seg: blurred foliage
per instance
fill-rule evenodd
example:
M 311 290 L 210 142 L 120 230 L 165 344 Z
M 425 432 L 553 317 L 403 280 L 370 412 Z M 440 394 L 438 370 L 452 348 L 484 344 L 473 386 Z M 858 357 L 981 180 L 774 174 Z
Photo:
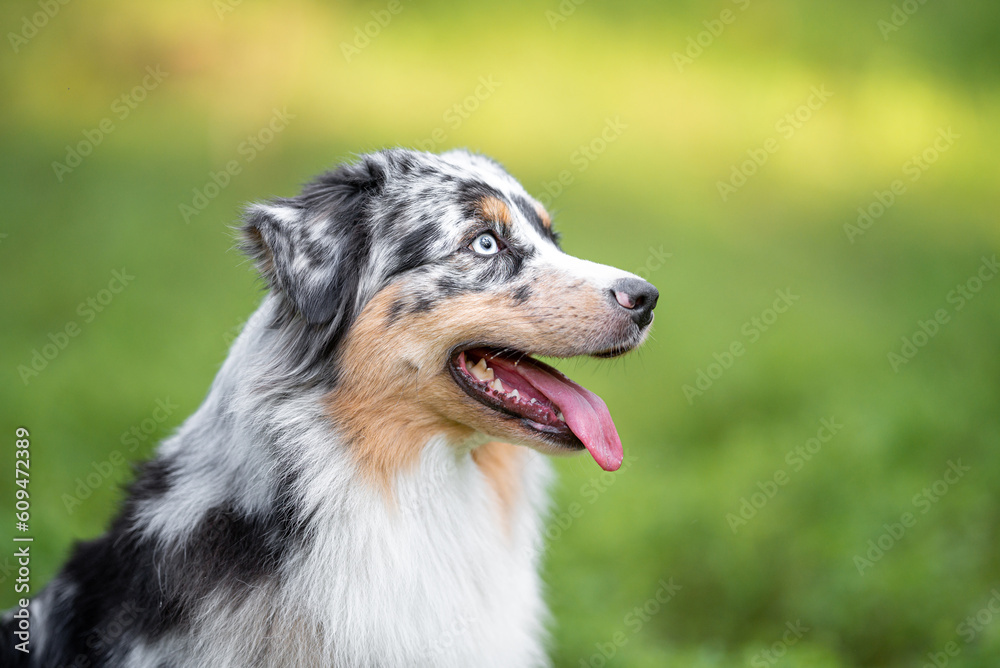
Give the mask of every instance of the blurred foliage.
M 516 3 L 494 6 L 438 2 L 336 3 L 54 1 L 5 3 L 0 10 L 7 42 L 0 66 L 2 84 L 0 274 L 4 287 L 0 411 L 8 443 L 17 424 L 32 429 L 33 585 L 49 580 L 74 540 L 99 534 L 114 510 L 130 468 L 111 458 L 139 459 L 199 404 L 237 329 L 261 296 L 249 267 L 231 248 L 230 230 L 242 202 L 291 193 L 309 176 L 356 153 L 384 146 L 469 147 L 499 158 L 533 193 L 550 199 L 568 252 L 647 274 L 662 292 L 654 337 L 642 351 L 618 362 L 560 362 L 566 371 L 604 396 L 617 420 L 629 460 L 619 475 L 601 474 L 588 458 L 561 459 L 546 574 L 553 613 L 553 653 L 559 666 L 847 666 L 998 666 L 1000 625 L 988 608 L 999 590 L 1000 281 L 974 278 L 997 249 L 1000 6 L 992 2 L 718 2 Z M 27 385 L 17 372 L 70 323 L 80 329 Z M 848 231 L 862 206 L 877 213 L 897 178 L 906 189 L 861 233 Z M 912 163 L 948 128 L 958 137 L 922 171 Z M 13 603 L 11 557 L 0 555 L 0 605 Z M 96 143 L 68 174 L 54 169 L 72 145 Z M 737 169 L 754 173 L 723 200 L 718 189 Z M 905 338 L 925 343 L 894 370 L 888 354 L 903 352 Z M 121 270 L 135 276 L 119 294 L 101 293 Z M 784 313 L 769 312 L 780 289 L 799 297 Z M 290 119 L 279 133 L 260 133 L 278 110 Z M 163 81 L 138 92 L 149 67 L 167 73 Z M 221 189 L 208 186 L 231 162 L 239 169 Z M 816 441 L 824 419 L 841 425 L 827 442 Z M 15 490 L 8 474 L 0 482 L 5 509 Z M 0 542 L 10 545 L 11 513 L 0 524 Z M 772 139 L 765 163 L 743 166 Z M 666 584 L 681 587 L 663 604 L 656 600 Z M 958 285 L 978 290 L 958 308 Z M 832 95 L 806 108 L 814 87 Z M 703 395 L 684 393 L 703 374 Z M 945 479 L 951 461 L 969 469 Z M 927 325 L 943 308 L 947 323 Z

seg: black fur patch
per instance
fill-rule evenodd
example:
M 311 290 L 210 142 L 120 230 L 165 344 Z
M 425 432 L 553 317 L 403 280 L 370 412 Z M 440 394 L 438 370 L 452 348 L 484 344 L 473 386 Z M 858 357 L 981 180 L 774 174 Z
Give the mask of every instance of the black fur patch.
M 521 195 L 514 195 L 513 199 L 518 209 L 527 221 L 545 238 L 551 241 L 558 247 L 558 236 L 551 228 L 546 226 L 534 207 L 531 202 Z
M 163 460 L 150 462 L 130 489 L 130 498 L 106 535 L 77 545 L 54 585 L 46 615 L 52 625 L 46 631 L 49 639 L 36 661 L 38 666 L 103 666 L 119 649 L 141 642 L 152 642 L 172 631 L 183 632 L 192 622 L 192 611 L 208 594 L 228 591 L 231 604 L 237 605 L 250 590 L 279 575 L 279 568 L 289 551 L 302 550 L 305 540 L 305 521 L 292 494 L 294 475 L 284 475 L 271 507 L 265 514 L 251 515 L 238 512 L 230 505 L 209 509 L 202 523 L 181 549 L 171 549 L 142 534 L 136 526 L 138 501 L 159 497 L 169 489 L 172 466 Z
M 443 297 L 450 297 L 455 296 L 469 290 L 466 284 L 453 276 L 447 275 L 439 278 L 436 285 L 438 293 Z
M 166 494 L 171 487 L 174 470 L 174 464 L 169 458 L 150 460 L 138 468 L 136 478 L 129 490 L 129 496 L 133 503 L 159 498 Z
M 250 513 L 240 510 L 231 502 L 209 509 L 197 531 L 190 536 L 185 550 L 196 585 L 190 588 L 195 595 L 205 595 L 222 587 L 230 588 L 235 598 L 239 598 L 263 581 L 277 576 L 280 566 L 289 552 L 301 550 L 305 546 L 307 521 L 302 515 L 294 491 L 296 476 L 292 471 L 286 471 L 278 481 L 273 500 L 265 512 Z M 199 565 L 204 567 L 203 572 L 198 572 Z
M 190 620 L 182 586 L 186 583 L 185 564 L 164 564 L 162 547 L 135 529 L 137 502 L 159 497 L 170 488 L 171 464 L 166 459 L 148 463 L 130 489 L 130 498 L 107 534 L 95 540 L 78 544 L 53 586 L 46 615 L 53 625 L 46 631 L 51 635 L 37 658 L 39 666 L 101 666 L 117 648 L 134 645 L 137 640 L 151 641 L 170 631 L 182 629 Z
M 407 301 L 404 299 L 397 299 L 389 307 L 387 315 L 387 325 L 390 326 L 394 324 L 402 314 L 407 305 Z
M 478 288 L 485 288 L 492 284 L 505 283 L 515 278 L 522 269 L 525 258 L 519 251 L 508 249 L 495 255 L 483 258 L 473 274 L 473 280 Z
M 433 298 L 424 296 L 417 299 L 414 303 L 410 310 L 410 313 L 422 313 L 431 311 L 438 304 Z
M 301 527 L 297 526 L 291 509 L 279 506 L 270 514 L 246 514 L 228 504 L 209 509 L 201 525 L 188 541 L 188 560 L 193 564 L 204 564 L 205 570 L 192 573 L 196 589 L 203 589 L 206 594 L 221 586 L 231 589 L 233 603 L 237 603 L 264 579 L 274 576 L 284 557 L 290 550 L 297 549 L 301 542 Z
M 417 267 L 431 259 L 432 242 L 437 238 L 438 230 L 436 225 L 431 223 L 426 225 L 419 225 L 404 236 L 397 246 L 397 264 L 393 273 L 398 274 Z

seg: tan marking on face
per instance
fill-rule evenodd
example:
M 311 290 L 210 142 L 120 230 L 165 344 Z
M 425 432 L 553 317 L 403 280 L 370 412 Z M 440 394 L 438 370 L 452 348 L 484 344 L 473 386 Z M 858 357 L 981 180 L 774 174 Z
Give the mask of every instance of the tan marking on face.
M 436 436 L 444 436 L 451 444 L 474 446 L 477 432 L 517 443 L 539 444 L 523 425 L 488 408 L 466 394 L 454 381 L 449 368 L 451 352 L 459 345 L 480 343 L 511 347 L 543 355 L 570 356 L 594 349 L 594 345 L 613 333 L 605 322 L 609 307 L 598 291 L 579 281 L 560 280 L 556 277 L 540 283 L 527 303 L 516 305 L 507 291 L 467 293 L 443 300 L 430 310 L 398 316 L 391 324 L 388 315 L 394 302 L 408 295 L 405 282 L 386 287 L 369 302 L 346 336 L 337 360 L 339 383 L 325 398 L 327 414 L 349 441 L 357 462 L 370 480 L 391 494 L 392 484 L 400 472 L 415 466 L 422 448 Z
M 511 214 L 508 206 L 501 200 L 492 196 L 487 196 L 479 200 L 477 208 L 480 214 L 485 220 L 498 222 L 505 225 L 511 224 Z
M 550 216 L 543 206 L 537 202 L 534 204 L 536 212 L 540 218 L 544 227 L 550 230 L 551 226 L 551 220 Z
M 390 493 L 392 482 L 398 473 L 413 466 L 422 448 L 434 437 L 440 435 L 458 440 L 468 439 L 473 433 L 472 429 L 426 409 L 425 402 L 431 397 L 424 397 L 426 373 L 410 360 L 420 352 L 407 337 L 384 326 L 388 309 L 399 294 L 398 287 L 384 289 L 371 301 L 345 338 L 340 358 L 340 383 L 326 398 L 327 413 L 349 441 L 357 462 L 372 482 L 383 486 Z
M 523 453 L 518 446 L 496 441 L 491 441 L 474 450 L 471 456 L 497 495 L 501 514 L 508 533 L 511 527 L 514 507 L 520 491 L 519 485 Z

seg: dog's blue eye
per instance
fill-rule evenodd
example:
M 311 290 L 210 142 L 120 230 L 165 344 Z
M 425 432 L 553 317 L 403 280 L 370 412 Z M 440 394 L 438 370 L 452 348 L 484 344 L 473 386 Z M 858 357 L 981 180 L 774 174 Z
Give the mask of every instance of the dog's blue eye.
M 470 247 L 475 252 L 481 255 L 491 255 L 499 252 L 500 246 L 498 241 L 495 236 L 491 233 L 486 232 L 481 234 L 475 238 Z

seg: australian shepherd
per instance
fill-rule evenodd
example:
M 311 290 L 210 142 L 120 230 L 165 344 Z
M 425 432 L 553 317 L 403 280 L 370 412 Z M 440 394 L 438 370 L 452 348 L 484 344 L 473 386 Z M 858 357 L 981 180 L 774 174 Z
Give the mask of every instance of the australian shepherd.
M 532 355 L 614 357 L 636 348 L 648 335 L 658 292 L 634 274 L 564 254 L 546 211 L 495 160 L 463 151 L 436 154 L 386 149 L 319 176 L 297 196 L 248 206 L 240 232 L 242 244 L 270 289 L 239 335 L 202 404 L 144 465 L 107 534 L 77 546 L 60 573 L 29 605 L 31 641 L 15 649 L 15 618 L 4 618 L 0 661 L 4 666 L 165 668 L 279 666 L 511 668 L 546 665 L 546 614 L 538 568 L 550 468 L 546 456 L 587 451 L 601 468 L 613 472 L 623 461 L 622 445 L 604 401 Z

